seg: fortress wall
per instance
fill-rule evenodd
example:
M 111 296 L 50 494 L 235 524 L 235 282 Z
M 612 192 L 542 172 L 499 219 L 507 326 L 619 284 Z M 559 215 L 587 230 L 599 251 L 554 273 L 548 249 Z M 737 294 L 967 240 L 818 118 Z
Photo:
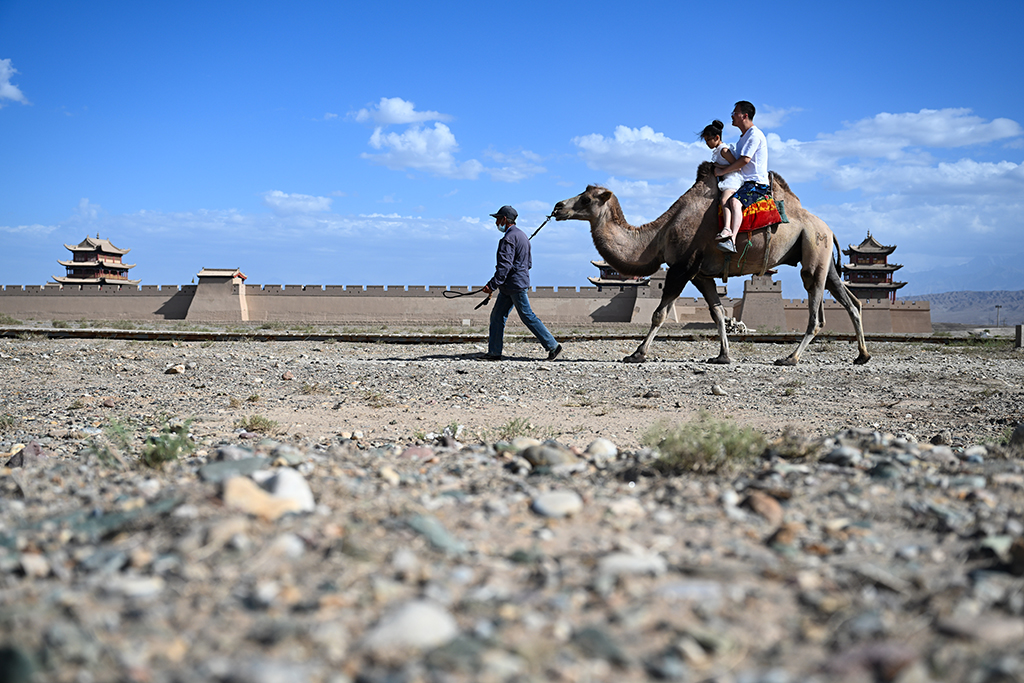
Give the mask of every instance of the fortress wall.
M 862 302 L 862 321 L 865 332 L 880 333 L 891 333 L 893 329 L 889 300 L 878 302 Z M 854 334 L 853 325 L 845 308 L 833 299 L 827 298 L 824 301 L 824 313 L 825 323 L 821 331 L 845 334 Z M 809 315 L 807 299 L 783 300 L 787 326 L 786 331 L 802 333 L 806 331 Z
M 133 286 L 129 285 L 68 285 L 49 284 L 42 286 L 6 286 L 0 289 L 0 311 L 15 318 L 35 320 L 135 320 L 139 321 L 184 319 L 196 291 L 196 285 Z
M 248 285 L 203 278 L 199 285 L 173 286 L 80 285 L 8 286 L 0 288 L 0 312 L 20 320 L 152 320 L 320 322 L 331 323 L 385 322 L 460 325 L 467 320 L 473 325 L 487 325 L 492 306 L 475 307 L 486 298 L 483 293 L 451 299 L 443 297 L 444 290 L 466 294 L 480 287 L 458 286 Z M 555 324 L 584 324 L 592 322 L 630 322 L 647 325 L 660 299 L 661 289 L 655 279 L 653 286 L 551 287 L 539 287 L 530 293 L 531 304 L 543 322 Z M 721 298 L 727 316 L 740 318 L 752 329 L 804 332 L 807 322 L 806 300 L 782 300 L 780 283 L 761 282 L 747 288 L 743 299 Z M 891 303 L 887 299 L 862 302 L 866 333 L 931 333 L 930 306 L 927 301 Z M 711 324 L 711 316 L 703 299 L 682 297 L 676 301 L 665 322 Z M 853 333 L 852 325 L 844 309 L 830 297 L 825 299 L 826 332 Z M 757 319 L 781 321 L 773 325 L 751 324 Z M 516 313 L 510 313 L 509 324 L 522 325 Z
M 891 305 L 891 312 L 893 332 L 904 334 L 929 333 L 933 331 L 930 315 L 930 301 L 897 301 Z
M 383 322 L 460 324 L 467 319 L 476 325 L 487 324 L 490 314 L 490 305 L 474 308 L 487 297 L 482 293 L 469 296 L 447 298 L 442 294 L 446 290 L 465 294 L 480 287 L 464 287 L 340 286 L 265 285 L 261 287 L 249 285 L 244 290 L 250 321 L 357 322 Z M 539 287 L 530 293 L 531 306 L 542 320 L 553 323 L 578 323 L 628 321 L 636 298 L 632 288 L 605 288 L 600 292 L 597 287 L 573 288 Z M 518 316 L 513 312 L 509 317 L 510 324 L 519 324 Z

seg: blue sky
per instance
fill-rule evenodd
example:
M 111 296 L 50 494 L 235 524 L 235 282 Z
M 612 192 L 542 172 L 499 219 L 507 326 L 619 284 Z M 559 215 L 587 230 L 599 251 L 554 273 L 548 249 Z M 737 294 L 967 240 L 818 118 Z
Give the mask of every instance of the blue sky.
M 869 229 L 883 244 L 896 244 L 905 294 L 961 289 L 1024 289 L 1020 267 L 978 274 L 978 261 L 1024 263 L 1024 92 L 1019 73 L 1020 53 L 1005 30 L 1024 25 L 1021 0 L 970 3 L 784 2 L 765 6 L 683 2 L 353 3 L 325 2 L 67 2 L 0 0 L 0 284 L 39 285 L 63 273 L 64 246 L 98 234 L 124 249 L 142 284 L 187 284 L 201 268 L 241 267 L 252 284 L 482 285 L 492 274 L 497 233 L 488 214 L 509 203 L 520 211 L 520 226 L 532 233 L 555 204 L 596 182 L 613 188 L 634 225 L 657 218 L 693 181 L 696 165 L 710 156 L 695 134 L 715 117 L 727 122 L 734 101 L 747 98 L 758 107 L 755 122 L 769 135 L 770 167 L 782 174 L 807 206 L 830 224 L 843 246 L 861 243 Z M 585 286 L 597 256 L 586 223 L 549 223 L 534 241 L 533 285 Z M 796 268 L 781 269 L 786 297 L 802 296 Z M 729 292 L 741 295 L 742 281 L 732 279 Z M 734 143 L 739 132 L 728 126 L 726 140 Z

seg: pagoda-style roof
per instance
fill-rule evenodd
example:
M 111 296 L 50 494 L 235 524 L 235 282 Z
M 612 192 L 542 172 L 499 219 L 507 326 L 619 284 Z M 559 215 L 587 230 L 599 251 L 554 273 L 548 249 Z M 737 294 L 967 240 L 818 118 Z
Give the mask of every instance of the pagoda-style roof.
M 117 284 L 138 285 L 141 281 L 140 279 L 132 280 L 125 278 L 121 278 L 114 276 L 105 276 L 93 278 L 59 277 L 53 275 L 53 280 L 61 284 Z
M 97 238 L 92 238 L 87 236 L 82 242 L 75 246 L 71 246 L 65 243 L 64 247 L 73 252 L 100 252 L 121 255 L 127 254 L 131 249 L 120 249 L 111 244 L 109 240 Z
M 588 277 L 588 280 L 595 284 L 641 284 L 645 283 L 649 280 L 649 276 L 632 276 L 621 274 L 612 267 L 606 261 L 590 261 L 593 265 L 599 268 L 600 274 L 598 278 Z
M 845 284 L 856 293 L 856 290 L 882 290 L 886 291 L 899 289 L 906 285 L 906 282 L 865 283 L 855 282 L 857 283 L 847 282 Z
M 119 262 L 114 263 L 96 260 L 85 261 L 66 261 L 58 260 L 59 264 L 66 267 L 105 267 L 117 270 L 125 270 L 134 268 L 136 264 L 126 264 Z
M 229 268 L 213 269 L 204 267 L 196 276 L 200 278 L 238 278 L 244 281 L 248 277 L 238 269 L 240 268 Z
M 847 250 L 843 250 L 844 255 L 852 255 L 853 253 L 890 254 L 895 251 L 896 246 L 886 246 L 881 244 L 873 237 L 869 231 L 865 240 L 857 246 L 849 245 Z
M 620 279 L 597 277 L 588 277 L 588 281 L 597 286 L 644 286 L 648 284 L 648 278 L 640 278 Z
M 875 272 L 886 272 L 898 270 L 904 266 L 901 264 L 889 264 L 885 263 L 863 264 L 849 263 L 842 266 L 843 271 L 857 271 L 866 272 L 870 271 Z

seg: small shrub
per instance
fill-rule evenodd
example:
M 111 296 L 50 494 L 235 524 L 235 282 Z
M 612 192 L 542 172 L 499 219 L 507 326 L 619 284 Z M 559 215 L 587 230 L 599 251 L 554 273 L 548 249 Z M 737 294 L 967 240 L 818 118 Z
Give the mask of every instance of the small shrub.
M 235 427 L 251 432 L 255 432 L 267 434 L 276 434 L 279 428 L 279 423 L 275 421 L 259 415 L 251 415 L 236 421 Z
M 363 397 L 364 401 L 372 408 L 380 408 L 393 406 L 394 402 L 388 396 L 381 392 L 373 391 L 367 391 Z
M 143 450 L 141 461 L 148 467 L 157 468 L 162 467 L 164 463 L 176 460 L 183 455 L 189 453 L 194 449 L 195 445 L 189 434 L 189 427 L 192 420 L 187 421 L 175 427 L 167 424 L 160 434 L 148 438 Z
M 51 324 L 53 328 L 60 329 L 66 329 L 70 327 L 70 323 L 68 321 L 60 320 L 53 320 Z
M 525 437 L 541 439 L 553 438 L 554 432 L 551 428 L 544 428 L 534 425 L 530 419 L 526 418 L 512 418 L 498 429 L 492 440 L 497 441 L 510 441 L 517 437 Z
M 300 388 L 301 393 L 305 395 L 309 395 L 325 393 L 327 390 L 318 383 L 304 383 Z
M 260 396 L 258 393 L 254 393 L 247 398 L 246 401 L 250 403 L 256 403 L 260 401 Z
M 0 324 L 5 325 L 20 325 L 23 323 L 21 321 L 16 319 L 9 315 L 4 313 L 0 313 Z
M 229 407 L 234 408 L 238 408 L 242 406 L 242 400 L 236 397 L 229 397 Z
M 105 326 L 110 329 L 127 330 L 133 330 L 138 329 L 138 326 L 133 322 L 126 320 L 116 320 L 112 321 L 109 321 Z
M 700 473 L 719 473 L 752 463 L 764 451 L 766 441 L 763 435 L 755 430 L 739 427 L 729 420 L 718 420 L 702 411 L 694 421 L 672 427 L 662 423 L 654 425 L 641 442 L 660 451 L 661 457 L 653 463 L 655 468 L 667 475 L 677 475 L 695 472 Z
M 9 414 L 0 415 L 0 433 L 12 431 L 18 426 L 18 419 Z

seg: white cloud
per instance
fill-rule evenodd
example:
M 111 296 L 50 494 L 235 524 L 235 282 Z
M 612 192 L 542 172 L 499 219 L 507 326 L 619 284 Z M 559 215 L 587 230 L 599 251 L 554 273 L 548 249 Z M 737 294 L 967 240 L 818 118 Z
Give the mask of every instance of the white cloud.
M 613 137 L 609 138 L 599 134 L 592 134 L 576 137 L 572 141 L 580 150 L 580 155 L 590 168 L 635 178 L 652 179 L 683 175 L 692 176 L 693 170 L 700 162 L 708 159 L 708 150 L 704 142 L 685 143 L 671 139 L 647 126 L 632 128 L 620 125 L 616 127 Z
M 481 218 L 476 217 L 472 217 L 464 216 L 460 218 L 460 221 L 475 225 L 480 223 Z
M 46 236 L 53 232 L 57 226 L 49 226 L 38 224 L 31 225 L 9 226 L 0 226 L 0 232 L 5 232 L 11 234 Z
M 77 216 L 87 219 L 96 219 L 102 209 L 102 207 L 97 204 L 90 203 L 89 198 L 81 198 L 75 210 Z
M 400 98 L 390 98 L 382 97 L 379 103 L 374 107 L 361 109 L 354 114 L 354 119 L 359 122 L 372 122 L 378 126 L 385 126 L 395 124 L 413 124 L 431 121 L 449 121 L 453 117 L 434 111 L 416 111 L 414 103 Z
M 539 155 L 528 151 L 524 151 L 510 155 L 488 150 L 485 155 L 501 165 L 497 168 L 487 168 L 486 170 L 494 181 L 509 182 L 516 182 L 546 172 L 547 169 L 538 163 L 541 159 Z
M 755 122 L 757 126 L 763 130 L 767 130 L 779 127 L 793 114 L 803 111 L 802 109 L 797 107 L 785 109 L 781 109 L 767 106 L 758 109 L 755 116 Z
M 277 214 L 298 214 L 328 211 L 333 201 L 331 198 L 299 194 L 288 194 L 278 190 L 263 193 L 263 203 Z
M 13 67 L 10 59 L 0 59 L 0 109 L 6 104 L 4 100 L 10 100 L 24 104 L 29 104 L 27 99 L 18 87 L 10 82 L 11 78 L 19 72 Z
M 457 163 L 453 153 L 459 149 L 455 137 L 447 126 L 439 122 L 431 128 L 422 128 L 417 125 L 412 126 L 402 133 L 385 133 L 381 127 L 377 127 L 368 143 L 375 149 L 387 149 L 383 154 L 361 154 L 363 158 L 395 170 L 413 169 L 426 171 L 441 176 L 460 179 L 476 179 L 484 169 L 481 163 L 475 160 Z

